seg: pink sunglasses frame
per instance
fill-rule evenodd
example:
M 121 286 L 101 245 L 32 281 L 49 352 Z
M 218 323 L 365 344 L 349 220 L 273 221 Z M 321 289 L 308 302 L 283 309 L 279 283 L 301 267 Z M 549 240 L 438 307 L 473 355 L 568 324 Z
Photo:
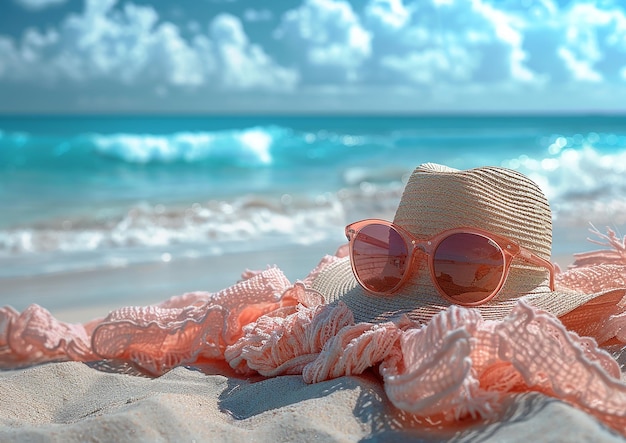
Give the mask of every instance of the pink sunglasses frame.
M 403 228 L 391 222 L 380 219 L 366 219 L 349 224 L 344 230 L 349 243 L 349 254 L 353 273 L 357 281 L 365 291 L 378 295 L 392 295 L 404 285 L 411 274 L 410 270 L 417 249 L 428 255 L 428 264 L 433 284 L 443 298 L 451 303 L 463 306 L 478 306 L 488 302 L 496 296 L 505 284 L 513 260 L 519 258 L 531 264 L 546 268 L 550 275 L 550 289 L 554 291 L 554 281 L 555 269 L 551 262 L 540 257 L 507 238 L 482 229 L 470 227 L 462 227 L 443 231 L 425 240 L 418 239 Z M 437 282 L 434 267 L 434 254 L 441 242 L 452 235 L 461 233 L 472 234 L 480 236 L 490 240 L 497 245 L 503 255 L 503 271 L 499 283 L 490 295 L 476 302 L 461 302 L 447 295 Z M 406 270 L 398 283 L 390 291 L 376 292 L 371 290 L 362 282 L 356 269 L 353 249 L 354 241 L 359 233 L 363 228 L 373 224 L 379 224 L 395 230 L 402 238 L 406 245 L 408 253 Z

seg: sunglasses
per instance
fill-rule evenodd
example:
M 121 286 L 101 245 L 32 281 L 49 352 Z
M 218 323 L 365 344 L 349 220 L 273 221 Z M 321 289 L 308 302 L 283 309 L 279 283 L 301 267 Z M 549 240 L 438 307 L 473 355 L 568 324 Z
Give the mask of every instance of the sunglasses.
M 506 281 L 512 261 L 517 258 L 531 264 L 546 268 L 550 274 L 550 289 L 554 290 L 554 267 L 549 261 L 539 257 L 511 240 L 478 228 L 461 228 L 444 231 L 426 240 L 419 240 L 399 226 L 385 220 L 367 219 L 346 226 L 346 235 L 349 241 L 350 258 L 353 272 L 358 282 L 365 290 L 378 295 L 391 295 L 400 289 L 409 277 L 413 262 L 417 259 L 423 260 L 427 256 L 431 279 L 441 296 L 452 303 L 464 306 L 476 306 L 486 303 L 497 295 Z

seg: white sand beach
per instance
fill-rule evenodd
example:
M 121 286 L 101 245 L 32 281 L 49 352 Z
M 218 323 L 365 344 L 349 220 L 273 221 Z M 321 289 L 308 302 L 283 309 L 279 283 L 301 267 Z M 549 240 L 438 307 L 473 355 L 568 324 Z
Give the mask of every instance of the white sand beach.
M 100 268 L 90 271 L 65 272 L 34 277 L 15 277 L 1 279 L 0 306 L 9 305 L 20 311 L 34 302 L 47 309 L 60 320 L 75 323 L 83 323 L 97 317 L 106 316 L 111 310 L 124 306 L 135 306 L 159 303 L 173 296 L 195 291 L 217 292 L 236 283 L 246 269 L 261 270 L 274 265 L 278 266 L 292 282 L 306 277 L 325 254 L 334 254 L 338 246 L 334 243 L 323 243 L 310 246 L 281 246 L 254 253 L 246 252 L 226 254 L 201 258 L 173 260 L 169 262 L 138 264 L 116 268 Z
M 48 364 L 27 369 L 0 373 L 0 442 L 179 442 L 222 441 L 288 442 L 305 441 L 328 442 L 470 441 L 491 442 L 566 441 L 623 442 L 623 438 L 584 413 L 560 401 L 532 393 L 508 397 L 496 420 L 478 423 L 461 423 L 457 429 L 442 431 L 435 425 L 411 420 L 394 410 L 386 398 L 381 384 L 373 373 L 355 377 L 344 377 L 312 385 L 305 384 L 300 376 L 285 376 L 267 379 L 246 380 L 235 376 L 223 367 L 205 368 L 210 375 L 180 367 L 156 379 L 101 372 L 82 363 L 69 362 Z
M 0 379 L 0 443 L 323 442 L 626 442 L 626 258 L 626 1 L 299 0 L 295 1 L 211 0 L 185 2 L 98 0 L 12 0 L 3 2 L 0 14 L 0 310 L 0 342 Z M 369 217 L 392 221 L 402 229 L 350 232 L 353 268 L 344 260 L 324 290 L 295 285 L 346 242 L 346 226 Z M 558 276 L 547 259 L 565 271 L 580 253 L 610 248 L 611 281 L 593 268 L 579 279 L 602 286 L 586 293 L 557 291 Z M 542 302 L 528 307 L 527 322 L 499 322 L 522 293 Z M 255 272 L 273 266 L 284 274 L 257 284 Z M 352 292 L 363 295 L 350 307 L 341 297 Z M 556 308 L 571 315 L 569 324 L 554 317 Z M 398 314 L 421 310 L 427 317 L 403 318 Z M 304 371 L 321 361 L 318 379 Z M 418 165 L 429 183 L 413 180 Z M 55 361 L 19 368 L 21 362 Z M 370 296 L 355 286 L 354 273 Z M 586 301 L 590 311 L 576 311 Z
M 119 373 L 110 373 L 112 363 L 91 364 L 64 362 L 0 372 L 0 442 L 59 442 L 256 441 L 260 442 L 327 441 L 337 442 L 378 441 L 488 441 L 496 442 L 557 441 L 593 441 L 619 442 L 625 439 L 585 413 L 558 400 L 534 393 L 506 397 L 497 418 L 486 422 L 461 422 L 456 429 L 441 430 L 438 425 L 411 418 L 394 408 L 386 397 L 381 379 L 372 372 L 359 376 L 344 377 L 310 385 L 304 383 L 301 376 L 284 376 L 267 379 L 241 377 L 223 363 L 196 369 L 180 367 L 156 379 L 145 378 L 128 366 L 122 365 L 114 368 Z M 334 245 L 320 245 L 299 250 L 279 248 L 259 254 L 231 254 L 220 257 L 123 268 L 10 281 L 3 288 L 4 294 L 13 293 L 16 303 L 35 302 L 47 307 L 62 321 L 83 322 L 102 315 L 118 306 L 156 303 L 170 296 L 193 290 L 217 291 L 234 283 L 245 268 L 260 269 L 276 263 L 292 281 L 306 276 L 324 254 L 334 252 Z M 561 257 L 561 263 L 567 263 L 568 257 Z
M 14 277 L 2 279 L 0 290 L 0 306 L 9 305 L 20 311 L 33 303 L 41 305 L 62 321 L 74 323 L 83 323 L 95 318 L 105 316 L 112 310 L 124 306 L 133 306 L 154 304 L 187 292 L 200 291 L 216 292 L 235 284 L 246 269 L 261 270 L 273 265 L 277 265 L 292 282 L 306 277 L 326 254 L 334 254 L 339 244 L 327 242 L 308 246 L 285 246 L 254 253 L 247 252 L 226 254 L 201 258 L 173 260 L 167 263 L 138 264 L 117 268 L 101 268 L 91 271 L 71 271 L 34 277 Z M 564 269 L 573 261 L 573 256 L 562 254 L 552 259 Z

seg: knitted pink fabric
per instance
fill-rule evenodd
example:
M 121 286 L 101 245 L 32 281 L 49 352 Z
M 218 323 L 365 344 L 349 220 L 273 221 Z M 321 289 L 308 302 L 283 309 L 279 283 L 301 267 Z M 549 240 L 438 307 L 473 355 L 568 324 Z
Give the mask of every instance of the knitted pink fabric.
M 84 325 L 72 325 L 57 321 L 43 308 L 33 305 L 20 313 L 9 307 L 0 308 L 0 367 L 12 368 L 49 361 L 116 359 L 130 362 L 145 372 L 157 376 L 179 365 L 199 365 L 207 361 L 222 360 L 241 373 L 262 375 L 301 374 L 306 382 L 312 383 L 347 375 L 356 375 L 374 367 L 378 368 L 388 397 L 395 406 L 407 413 L 447 423 L 466 417 L 490 417 L 498 410 L 506 393 L 537 391 L 560 399 L 578 407 L 626 435 L 626 387 L 619 364 L 596 343 L 626 343 L 626 257 L 624 244 L 610 231 L 604 238 L 613 249 L 578 256 L 574 268 L 557 275 L 558 285 L 586 291 L 614 290 L 558 319 L 521 302 L 503 321 L 485 321 L 478 310 L 453 307 L 437 315 L 426 325 L 415 324 L 406 317 L 399 322 L 378 324 L 354 323 L 352 312 L 342 303 L 326 306 L 321 295 L 309 288 L 308 283 L 325 266 L 338 258 L 329 256 L 303 281 L 292 285 L 276 267 L 259 272 L 246 271 L 243 281 L 215 294 L 200 292 L 174 297 L 156 306 L 123 308 Z

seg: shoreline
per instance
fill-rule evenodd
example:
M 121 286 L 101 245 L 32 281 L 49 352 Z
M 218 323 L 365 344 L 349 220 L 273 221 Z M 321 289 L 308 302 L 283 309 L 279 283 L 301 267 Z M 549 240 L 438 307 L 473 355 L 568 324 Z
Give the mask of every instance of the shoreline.
M 326 254 L 334 254 L 339 245 L 335 243 L 320 243 L 315 245 L 278 247 L 257 252 L 233 252 L 215 256 L 176 259 L 167 263 L 161 262 L 135 264 L 123 267 L 57 273 L 31 277 L 16 277 L 0 279 L 0 306 L 9 305 L 21 312 L 29 305 L 35 303 L 45 308 L 61 321 L 82 323 L 108 314 L 111 310 L 124 306 L 148 305 L 158 303 L 176 295 L 197 291 L 216 292 L 237 283 L 246 269 L 261 270 L 274 265 L 281 269 L 291 282 L 306 277 Z
M 339 245 L 335 243 L 319 243 L 315 245 L 278 247 L 257 252 L 232 252 L 221 255 L 196 258 L 180 258 L 167 263 L 161 262 L 135 264 L 123 267 L 64 272 L 33 277 L 16 277 L 0 279 L 0 306 L 10 306 L 21 312 L 31 304 L 37 304 L 48 310 L 59 320 L 72 323 L 84 323 L 93 319 L 105 316 L 112 310 L 125 306 L 141 306 L 159 303 L 173 296 L 196 291 L 216 292 L 238 283 L 244 270 L 260 270 L 276 265 L 292 283 L 307 276 L 317 265 L 324 256 L 334 254 Z M 574 260 L 572 255 L 562 254 L 552 259 L 564 270 Z
M 583 434 L 589 441 L 624 442 L 624 438 L 587 413 L 560 400 L 534 392 L 504 395 L 495 416 L 486 420 L 462 420 L 445 427 L 411 418 L 394 407 L 387 398 L 384 385 L 374 371 L 368 370 L 363 375 L 345 376 L 307 385 L 299 374 L 267 378 L 234 374 L 229 366 L 220 361 L 208 364 L 198 370 L 180 367 L 154 379 L 99 370 L 78 362 L 50 363 L 0 372 L 0 386 L 5 400 L 0 407 L 0 440 L 8 442 L 81 442 L 88 438 L 99 441 L 151 442 L 156 441 L 255 441 L 272 443 L 298 441 L 343 442 L 394 441 L 450 441 L 521 442 L 538 440 L 575 440 Z M 31 303 L 39 303 L 61 321 L 85 323 L 121 306 L 154 304 L 175 295 L 198 290 L 215 292 L 234 284 L 245 269 L 262 269 L 275 263 L 292 282 L 306 276 L 326 254 L 334 254 L 337 244 L 322 243 L 308 246 L 282 246 L 260 252 L 233 252 L 219 256 L 135 265 L 119 268 L 0 280 L 0 304 L 5 304 L 5 291 L 13 291 L 12 300 L 22 308 Z M 564 269 L 572 259 L 571 255 L 560 255 L 553 258 Z

